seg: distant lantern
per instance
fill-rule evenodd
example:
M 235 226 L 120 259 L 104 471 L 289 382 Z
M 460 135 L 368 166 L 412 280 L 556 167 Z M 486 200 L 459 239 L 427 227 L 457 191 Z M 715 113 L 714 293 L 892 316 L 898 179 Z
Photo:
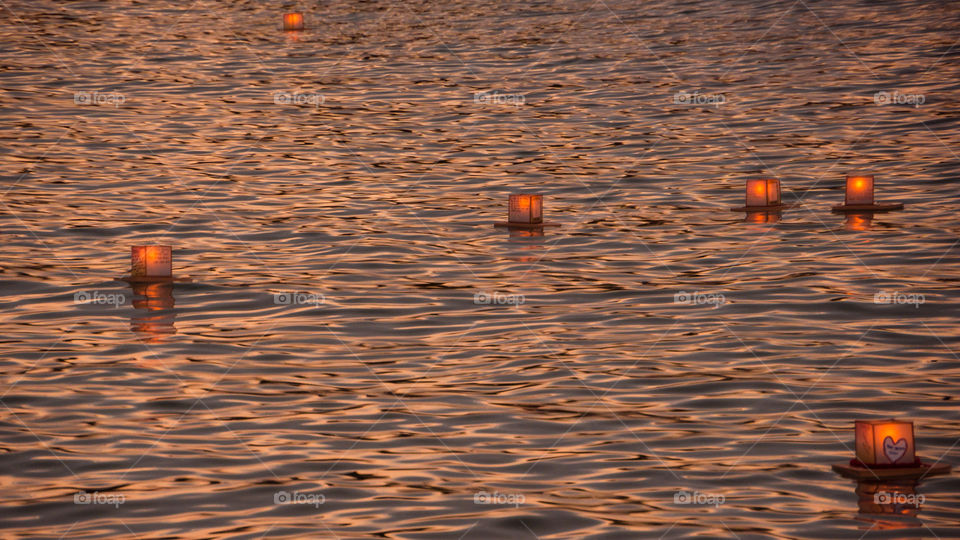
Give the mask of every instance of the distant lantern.
M 894 478 L 920 478 L 931 475 L 948 473 L 951 465 L 938 462 L 931 464 L 922 462 L 915 452 L 914 427 L 912 422 L 893 419 L 883 420 L 855 420 L 855 458 L 848 463 L 833 464 L 833 469 L 841 474 L 862 480 L 882 480 Z
M 144 246 L 134 246 L 131 248 L 132 256 L 130 277 L 135 278 L 172 278 L 172 250 L 171 246 L 156 245 L 148 245 Z
M 283 15 L 283 29 L 286 31 L 300 31 L 304 30 L 304 18 L 302 13 L 298 12 L 288 13 Z
M 531 228 L 539 228 L 553 226 L 559 226 L 558 224 L 545 222 L 543 220 L 543 196 L 540 194 L 510 194 L 508 201 L 508 221 L 496 223 L 495 226 L 508 227 Z
M 845 189 L 845 200 L 843 205 L 833 207 L 832 211 L 843 212 L 868 210 L 873 211 L 882 211 L 899 210 L 905 206 L 901 203 L 876 203 L 874 196 L 874 192 L 875 180 L 873 175 L 861 174 L 850 174 L 846 176 Z
M 749 212 L 753 211 L 769 209 L 781 209 L 784 207 L 781 197 L 781 189 L 779 179 L 773 178 L 759 178 L 746 180 L 745 206 L 736 208 L 730 208 L 734 211 L 745 211 Z

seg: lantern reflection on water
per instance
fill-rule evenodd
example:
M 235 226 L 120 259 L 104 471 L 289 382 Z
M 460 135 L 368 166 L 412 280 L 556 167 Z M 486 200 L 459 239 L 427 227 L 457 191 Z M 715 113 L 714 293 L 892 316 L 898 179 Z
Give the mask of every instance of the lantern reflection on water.
M 872 227 L 873 212 L 850 212 L 846 214 L 846 220 L 845 227 L 847 230 L 860 231 L 869 231 Z
M 132 289 L 135 296 L 132 303 L 135 310 L 130 319 L 131 331 L 144 335 L 149 342 L 158 341 L 162 335 L 176 334 L 175 321 L 173 283 L 131 283 Z M 137 310 L 146 310 L 145 314 Z
M 915 526 L 917 520 L 901 520 L 905 518 L 918 518 L 921 506 L 925 501 L 924 495 L 917 493 L 917 482 L 913 480 L 903 480 L 899 481 L 858 481 L 855 492 L 858 498 L 858 506 L 861 516 L 875 518 L 894 517 L 901 518 L 897 521 L 891 521 L 892 525 L 884 528 L 899 528 L 903 526 Z
M 747 211 L 745 217 L 744 222 L 757 224 L 776 223 L 780 221 L 781 217 L 781 211 L 775 211 L 771 212 L 765 211 Z

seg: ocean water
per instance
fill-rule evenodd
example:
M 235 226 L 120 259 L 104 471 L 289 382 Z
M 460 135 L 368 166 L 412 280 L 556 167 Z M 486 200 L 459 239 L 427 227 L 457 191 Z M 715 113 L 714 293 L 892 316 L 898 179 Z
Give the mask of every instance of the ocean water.
M 12 538 L 960 538 L 960 484 L 953 475 L 929 478 L 920 483 L 857 483 L 832 473 L 830 465 L 853 457 L 853 419 L 896 417 L 915 421 L 917 450 L 926 460 L 960 465 L 959 292 L 960 2 L 763 1 L 303 2 L 2 2 L 0 213 L 0 536 Z M 117 279 L 129 270 L 130 245 L 172 244 L 178 283 L 135 287 Z M 843 200 L 844 175 L 857 170 L 875 173 L 878 200 L 905 203 L 904 211 L 843 216 L 829 211 Z M 525 232 L 496 228 L 512 192 L 543 193 L 546 219 L 561 226 Z M 772 215 L 739 214 L 745 178 L 780 177 L 788 209 Z M 308 30 L 287 34 L 278 28 L 284 8 L 304 11 Z

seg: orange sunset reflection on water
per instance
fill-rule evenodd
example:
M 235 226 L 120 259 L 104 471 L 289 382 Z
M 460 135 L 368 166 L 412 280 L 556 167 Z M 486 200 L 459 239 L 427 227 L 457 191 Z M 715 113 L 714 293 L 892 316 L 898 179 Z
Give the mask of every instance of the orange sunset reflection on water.
M 909 483 L 861 483 L 838 476 L 830 464 L 854 458 L 854 419 L 913 419 L 916 451 L 924 459 L 960 465 L 960 419 L 957 415 L 960 228 L 956 227 L 959 130 L 952 97 L 960 74 L 960 48 L 953 48 L 960 12 L 950 4 L 868 5 L 856 2 L 785 4 L 560 1 L 517 4 L 340 2 L 312 5 L 37 2 L 5 4 L 4 159 L 0 161 L 1 304 L 2 537 L 577 538 L 763 537 L 782 538 L 959 537 L 956 473 Z M 877 201 L 903 201 L 903 211 L 831 213 L 848 199 L 846 174 L 876 177 Z M 130 280 L 132 246 L 172 246 L 167 282 Z M 527 229 L 494 227 L 510 217 L 510 194 L 542 194 L 543 228 L 526 200 Z M 755 195 L 774 209 L 730 212 L 749 203 L 749 180 L 764 180 Z M 300 10 L 305 31 L 283 31 L 283 16 Z

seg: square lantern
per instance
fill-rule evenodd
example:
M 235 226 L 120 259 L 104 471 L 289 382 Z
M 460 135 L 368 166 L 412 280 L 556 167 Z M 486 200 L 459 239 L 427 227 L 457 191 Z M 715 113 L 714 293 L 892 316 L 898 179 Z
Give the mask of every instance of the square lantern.
M 508 222 L 520 224 L 538 224 L 543 222 L 542 194 L 510 194 L 509 199 Z
M 855 421 L 856 458 L 863 464 L 867 466 L 898 466 L 911 467 L 916 466 L 913 423 L 908 421 L 890 420 L 861 420 Z
M 145 246 L 132 246 L 131 251 L 132 255 L 131 264 L 131 277 L 138 278 L 172 278 L 172 250 L 171 246 L 156 245 L 147 245 Z
M 772 206 L 776 206 L 781 204 L 781 196 L 780 183 L 779 179 L 770 178 L 752 179 L 746 181 L 746 207 Z
M 849 175 L 846 177 L 845 200 L 845 205 L 874 205 L 874 177 L 871 175 Z
M 300 31 L 304 30 L 304 18 L 302 13 L 295 12 L 293 13 L 287 13 L 283 15 L 283 30 L 288 31 Z

